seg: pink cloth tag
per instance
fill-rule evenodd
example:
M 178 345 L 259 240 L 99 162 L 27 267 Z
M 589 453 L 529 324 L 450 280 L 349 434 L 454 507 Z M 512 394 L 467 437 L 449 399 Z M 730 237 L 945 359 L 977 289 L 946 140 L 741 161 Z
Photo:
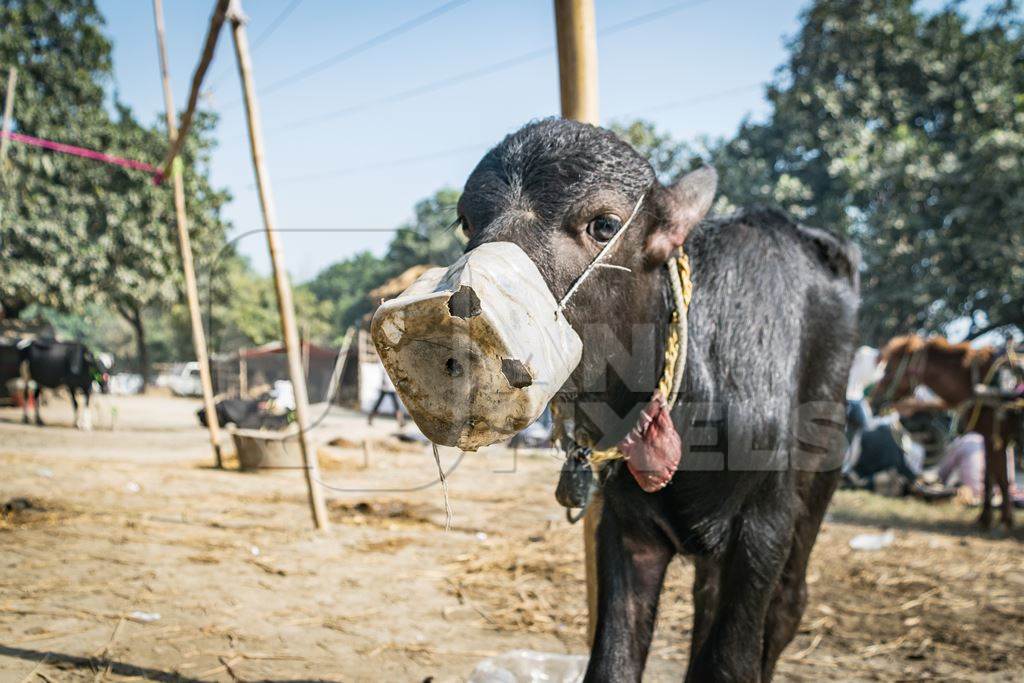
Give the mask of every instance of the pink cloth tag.
M 658 391 L 642 413 L 637 423 L 619 446 L 627 461 L 627 467 L 643 490 L 648 493 L 655 492 L 665 487 L 675 474 L 681 458 L 681 439 L 672 422 L 668 406 L 663 396 Z

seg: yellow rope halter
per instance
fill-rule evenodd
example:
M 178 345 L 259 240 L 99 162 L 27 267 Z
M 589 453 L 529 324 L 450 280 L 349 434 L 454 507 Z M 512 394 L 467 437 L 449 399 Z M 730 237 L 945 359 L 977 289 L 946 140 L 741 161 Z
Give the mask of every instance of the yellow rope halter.
M 677 398 L 683 369 L 685 369 L 686 329 L 688 310 L 692 297 L 691 269 L 688 257 L 683 251 L 677 257 L 669 261 L 670 277 L 675 305 L 672 314 L 670 329 L 666 343 L 664 368 L 657 389 L 671 407 Z M 621 450 L 616 446 L 609 449 L 599 450 L 593 449 L 589 457 L 590 464 L 596 471 L 604 463 L 625 458 Z M 593 448 L 589 435 L 584 433 L 581 445 Z M 682 364 L 677 373 L 677 362 Z M 553 413 L 557 412 L 552 404 Z

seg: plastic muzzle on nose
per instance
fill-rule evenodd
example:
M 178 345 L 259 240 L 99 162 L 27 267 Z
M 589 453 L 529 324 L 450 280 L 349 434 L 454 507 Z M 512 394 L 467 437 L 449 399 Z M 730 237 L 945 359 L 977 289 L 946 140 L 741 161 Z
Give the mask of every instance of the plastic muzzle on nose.
M 380 358 L 414 421 L 430 441 L 472 451 L 512 436 L 536 420 L 579 363 L 583 347 L 579 337 L 566 320 L 535 264 L 517 245 L 507 242 L 482 244 L 447 269 L 437 268 L 427 272 L 400 296 L 382 304 L 372 319 L 371 334 Z

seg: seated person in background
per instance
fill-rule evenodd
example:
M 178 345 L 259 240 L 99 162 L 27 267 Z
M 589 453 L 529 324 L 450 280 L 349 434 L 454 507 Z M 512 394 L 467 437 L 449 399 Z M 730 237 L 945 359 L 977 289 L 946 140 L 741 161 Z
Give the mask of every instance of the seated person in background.
M 946 487 L 956 487 L 958 499 L 969 505 L 977 505 L 981 498 L 984 477 L 985 457 L 985 446 L 983 437 L 975 432 L 969 432 L 954 439 L 948 446 L 936 474 L 939 483 Z
M 877 417 L 872 416 L 866 400 L 847 402 L 847 437 L 850 444 L 843 466 L 846 484 L 855 488 L 865 488 L 887 496 L 899 496 L 909 492 L 924 470 L 926 454 L 924 446 L 916 441 L 904 425 L 903 420 L 919 414 L 943 410 L 946 406 L 935 396 L 920 386 L 914 396 L 895 403 L 893 411 Z
M 927 494 L 936 484 L 948 489 L 955 488 L 958 500 L 969 505 L 976 505 L 980 503 L 983 493 L 986 454 L 984 438 L 976 432 L 969 432 L 954 439 L 947 447 L 943 458 L 935 472 L 926 474 L 916 488 Z M 1011 493 L 1019 507 L 1024 499 L 1015 486 L 1015 471 L 1013 455 L 1008 452 L 1006 464 L 1011 485 Z

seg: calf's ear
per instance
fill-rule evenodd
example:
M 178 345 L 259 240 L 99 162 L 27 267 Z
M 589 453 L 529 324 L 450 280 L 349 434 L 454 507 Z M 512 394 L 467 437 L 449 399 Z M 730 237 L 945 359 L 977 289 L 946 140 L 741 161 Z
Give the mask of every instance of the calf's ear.
M 664 263 L 683 244 L 693 228 L 707 214 L 714 200 L 718 179 L 717 173 L 713 167 L 705 166 L 687 174 L 668 187 L 662 187 L 658 193 L 658 223 L 647 238 L 645 249 L 648 260 L 654 264 Z

